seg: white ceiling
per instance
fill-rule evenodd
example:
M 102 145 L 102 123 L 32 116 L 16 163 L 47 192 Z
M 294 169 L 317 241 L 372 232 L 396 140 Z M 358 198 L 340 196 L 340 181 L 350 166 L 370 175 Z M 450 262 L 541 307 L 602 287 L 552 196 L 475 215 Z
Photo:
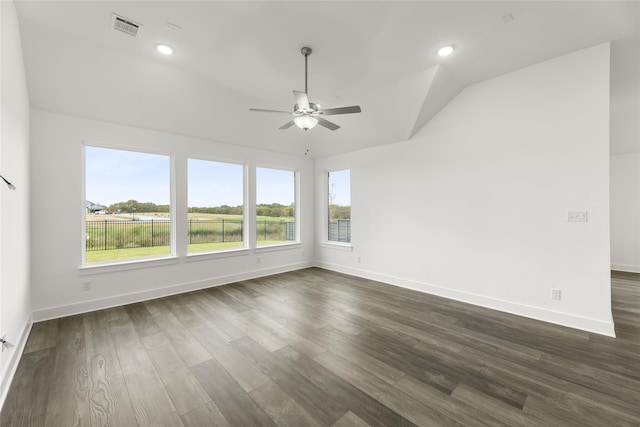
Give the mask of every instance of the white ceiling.
M 612 95 L 621 99 L 612 103 L 612 111 L 621 115 L 615 126 L 620 126 L 616 152 L 637 151 L 638 138 L 629 138 L 638 126 L 640 91 L 635 70 L 639 70 L 639 1 L 564 2 L 482 1 L 461 2 L 339 1 L 256 2 L 118 1 L 17 1 L 31 107 L 224 142 L 301 155 L 309 148 L 312 156 L 324 156 L 408 139 L 466 85 L 603 42 L 616 41 L 615 64 L 620 82 L 612 82 Z M 304 61 L 299 49 L 305 45 L 314 48 L 309 61 L 309 92 L 311 100 L 326 107 L 360 105 L 363 113 L 329 118 L 343 128 L 333 132 L 321 127 L 305 132 L 296 128 L 278 130 L 290 117 L 248 112 L 249 107 L 283 110 L 293 109 L 293 90 L 304 90 Z M 111 29 L 110 22 L 113 11 L 144 26 L 136 39 Z M 438 58 L 436 50 L 447 43 L 457 46 L 453 56 Z M 173 45 L 175 54 L 167 58 L 154 50 L 156 43 Z M 516 19 L 505 25 L 500 18 L 509 13 Z M 167 22 L 180 26 L 179 31 L 166 26 Z

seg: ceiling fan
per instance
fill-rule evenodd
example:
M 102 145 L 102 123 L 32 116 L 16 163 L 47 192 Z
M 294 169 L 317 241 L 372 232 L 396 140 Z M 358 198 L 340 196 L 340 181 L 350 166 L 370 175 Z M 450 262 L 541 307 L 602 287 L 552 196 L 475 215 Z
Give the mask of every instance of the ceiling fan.
M 258 112 L 279 113 L 283 113 L 293 116 L 293 119 L 279 128 L 281 130 L 287 129 L 294 125 L 294 124 L 305 131 L 313 128 L 318 124 L 332 131 L 341 127 L 323 118 L 322 116 L 357 113 L 361 113 L 361 108 L 358 106 L 340 107 L 338 108 L 322 109 L 320 105 L 310 102 L 308 97 L 307 74 L 307 69 L 308 57 L 312 54 L 312 49 L 308 47 L 302 47 L 301 52 L 305 59 L 305 92 L 293 91 L 296 103 L 293 108 L 293 112 L 250 108 L 250 111 Z

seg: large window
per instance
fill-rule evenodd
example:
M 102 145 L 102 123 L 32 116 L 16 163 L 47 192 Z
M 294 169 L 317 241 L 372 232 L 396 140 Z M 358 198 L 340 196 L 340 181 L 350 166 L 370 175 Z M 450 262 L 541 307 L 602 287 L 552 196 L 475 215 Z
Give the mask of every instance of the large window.
M 339 171 L 328 172 L 328 207 L 328 241 L 333 242 L 351 243 L 351 210 L 350 187 L 350 170 L 341 170 Z
M 243 165 L 192 159 L 188 159 L 188 252 L 216 251 L 235 248 L 244 247 L 244 169 Z
M 166 256 L 172 253 L 171 224 L 170 220 L 171 180 L 171 165 L 170 156 L 89 146 L 85 146 L 85 264 L 148 257 Z
M 256 234 L 258 246 L 287 243 L 297 241 L 296 228 L 296 175 L 294 171 L 257 167 L 256 172 Z

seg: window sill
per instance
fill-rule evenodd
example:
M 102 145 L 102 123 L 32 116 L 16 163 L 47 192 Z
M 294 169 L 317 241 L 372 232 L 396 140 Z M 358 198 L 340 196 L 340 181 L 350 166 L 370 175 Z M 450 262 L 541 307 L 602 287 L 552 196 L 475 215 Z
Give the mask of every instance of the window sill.
M 176 264 L 179 262 L 177 256 L 169 255 L 161 258 L 151 258 L 147 259 L 141 258 L 128 260 L 89 264 L 81 266 L 79 270 L 80 275 L 96 274 L 107 273 L 146 268 Z
M 250 255 L 250 249 L 242 247 L 242 248 L 225 250 L 221 251 L 197 252 L 189 253 L 184 261 L 190 262 L 201 261 L 213 259 Z
M 353 250 L 353 245 L 350 243 L 334 242 L 326 241 L 321 243 L 321 246 L 325 248 L 337 250 L 348 251 L 352 252 Z
M 255 248 L 255 253 L 268 252 L 286 250 L 297 249 L 301 248 L 301 242 L 294 242 L 292 243 L 285 243 L 269 245 L 260 246 Z

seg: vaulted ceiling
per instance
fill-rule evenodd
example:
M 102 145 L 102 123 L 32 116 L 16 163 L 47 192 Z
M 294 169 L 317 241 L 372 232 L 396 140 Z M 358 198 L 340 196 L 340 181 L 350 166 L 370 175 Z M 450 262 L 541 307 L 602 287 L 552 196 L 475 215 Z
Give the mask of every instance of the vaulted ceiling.
M 619 126 L 638 126 L 631 113 L 640 105 L 640 94 L 634 70 L 639 70 L 639 2 L 568 2 L 477 1 L 463 2 L 337 1 L 259 2 L 117 1 L 17 1 L 31 107 L 123 124 L 299 155 L 309 149 L 312 156 L 330 155 L 410 139 L 423 125 L 467 85 L 593 45 L 613 40 L 618 83 L 612 82 L 612 111 L 620 113 Z M 299 50 L 306 45 L 314 49 L 309 61 L 309 99 L 325 107 L 360 105 L 363 113 L 330 117 L 341 129 L 333 132 L 321 127 L 305 132 L 296 128 L 278 130 L 290 117 L 249 112 L 250 107 L 291 111 L 294 103 L 292 90 L 304 90 L 304 59 Z M 111 28 L 113 12 L 143 25 L 137 39 Z M 457 48 L 450 57 L 438 57 L 437 49 L 449 43 Z M 165 57 L 154 49 L 161 42 L 172 46 L 176 53 Z M 612 151 L 629 151 L 630 146 L 622 146 Z

